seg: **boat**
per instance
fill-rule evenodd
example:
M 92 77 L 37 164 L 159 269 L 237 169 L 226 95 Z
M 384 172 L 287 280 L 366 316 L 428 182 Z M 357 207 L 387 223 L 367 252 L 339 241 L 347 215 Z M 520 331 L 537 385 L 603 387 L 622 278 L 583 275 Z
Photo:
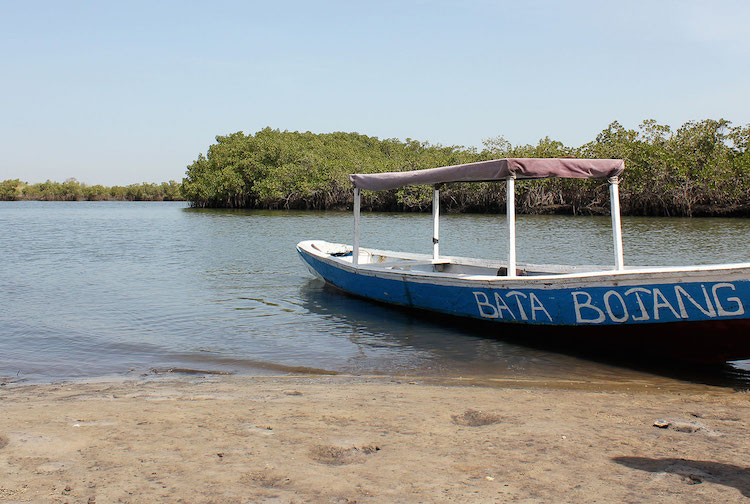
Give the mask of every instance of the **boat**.
M 311 273 L 333 286 L 352 295 L 383 303 L 481 321 L 482 335 L 532 343 L 551 341 L 570 348 L 600 350 L 639 357 L 663 357 L 683 361 L 713 364 L 750 358 L 750 263 L 656 267 L 624 265 L 619 198 L 619 179 L 625 168 L 623 159 L 507 158 L 458 165 L 408 171 L 349 175 L 354 194 L 354 224 L 352 245 L 310 239 L 296 244 L 299 255 Z M 539 265 L 516 262 L 515 180 L 555 178 L 606 179 L 609 187 L 614 259 L 610 266 Z M 489 182 L 505 182 L 508 243 L 507 257 L 498 260 L 445 256 L 439 250 L 439 193 L 442 185 L 457 182 Z M 394 189 L 408 185 L 433 185 L 432 254 L 401 252 L 360 247 L 360 192 Z

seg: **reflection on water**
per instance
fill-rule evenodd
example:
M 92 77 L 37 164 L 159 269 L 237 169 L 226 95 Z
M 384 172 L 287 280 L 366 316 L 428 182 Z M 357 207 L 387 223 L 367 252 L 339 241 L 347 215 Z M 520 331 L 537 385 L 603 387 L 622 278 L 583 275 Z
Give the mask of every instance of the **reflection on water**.
M 349 338 L 363 346 L 362 357 L 371 367 L 377 356 L 368 354 L 380 348 L 395 348 L 412 352 L 412 359 L 403 370 L 396 368 L 389 357 L 382 372 L 405 372 L 424 376 L 433 375 L 487 377 L 507 379 L 530 378 L 536 380 L 558 380 L 604 383 L 627 383 L 667 387 L 672 379 L 684 380 L 716 386 L 727 386 L 744 389 L 750 387 L 750 370 L 746 366 L 747 362 L 705 367 L 660 361 L 633 361 L 614 355 L 587 353 L 556 347 L 554 352 L 541 345 L 520 344 L 492 337 L 494 326 L 476 321 L 427 313 L 375 303 L 346 294 L 317 280 L 311 280 L 302 290 L 302 297 L 308 299 L 305 308 L 329 318 L 332 327 L 356 327 L 356 335 Z M 524 341 L 523 327 L 506 329 L 516 333 L 505 336 L 513 342 Z M 358 372 L 356 368 L 346 371 Z
M 190 368 L 247 373 L 282 373 L 296 370 L 448 376 L 469 376 L 663 384 L 670 376 L 699 382 L 741 384 L 750 376 L 750 363 L 686 373 L 663 362 L 656 368 L 637 369 L 599 357 L 595 360 L 485 338 L 486 331 L 473 324 L 395 309 L 341 294 L 312 279 L 297 257 L 295 243 L 311 238 L 350 243 L 351 221 L 350 213 L 196 210 L 179 203 L 0 202 L 0 303 L 0 377 L 18 376 L 41 380 L 146 372 L 151 368 Z M 739 219 L 658 219 L 624 218 L 625 262 L 646 265 L 748 261 L 750 222 Z M 592 217 L 518 216 L 519 261 L 585 264 L 612 262 L 609 218 Z M 492 258 L 505 255 L 505 221 L 502 215 L 446 215 L 441 222 L 441 250 L 446 254 Z M 429 253 L 431 249 L 431 216 L 424 214 L 382 214 L 362 215 L 362 245 Z

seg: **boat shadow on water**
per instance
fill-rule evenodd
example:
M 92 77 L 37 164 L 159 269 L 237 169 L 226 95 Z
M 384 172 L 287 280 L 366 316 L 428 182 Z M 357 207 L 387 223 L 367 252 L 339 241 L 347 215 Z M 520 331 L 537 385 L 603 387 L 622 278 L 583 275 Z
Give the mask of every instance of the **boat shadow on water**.
M 625 376 L 640 373 L 697 384 L 732 388 L 736 390 L 750 390 L 750 361 L 710 365 L 678 361 L 652 355 L 642 352 L 642 338 L 659 337 L 652 335 L 638 335 L 638 344 L 631 347 L 613 344 L 609 332 L 611 328 L 592 328 L 584 337 L 570 338 L 569 331 L 580 331 L 580 328 L 544 328 L 540 331 L 528 326 L 509 324 L 500 326 L 496 323 L 436 313 L 364 299 L 340 290 L 316 279 L 302 285 L 300 295 L 304 309 L 344 325 L 356 328 L 358 333 L 365 335 L 369 345 L 408 348 L 459 361 L 471 367 L 478 361 L 483 371 L 530 368 L 536 365 L 556 368 L 554 374 L 559 375 L 567 370 L 578 379 L 585 378 L 589 366 L 594 376 L 603 372 L 614 379 L 619 368 Z

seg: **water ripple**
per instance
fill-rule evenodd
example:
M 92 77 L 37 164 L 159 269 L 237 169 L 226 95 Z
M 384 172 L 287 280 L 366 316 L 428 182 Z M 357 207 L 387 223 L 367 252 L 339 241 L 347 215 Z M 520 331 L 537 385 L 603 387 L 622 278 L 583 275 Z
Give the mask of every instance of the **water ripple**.
M 312 279 L 296 256 L 295 243 L 311 237 L 350 243 L 351 221 L 349 213 L 196 210 L 177 203 L 53 202 L 0 202 L 0 377 L 15 375 L 37 381 L 173 369 L 250 373 L 282 373 L 316 370 L 323 372 L 390 373 L 595 380 L 643 379 L 659 381 L 652 370 L 626 370 L 619 366 L 493 340 L 461 324 L 450 324 L 343 295 Z M 739 219 L 628 219 L 623 219 L 626 262 L 648 265 L 747 261 L 750 222 Z M 610 223 L 605 217 L 518 216 L 518 260 L 530 262 L 564 262 L 573 256 L 579 264 L 611 262 Z M 446 215 L 441 222 L 441 245 L 443 253 L 493 258 L 505 251 L 504 215 Z M 431 216 L 382 213 L 362 215 L 362 245 L 425 252 L 431 251 Z M 698 380 L 710 381 L 730 374 L 735 384 L 748 382 L 750 363 L 739 363 Z

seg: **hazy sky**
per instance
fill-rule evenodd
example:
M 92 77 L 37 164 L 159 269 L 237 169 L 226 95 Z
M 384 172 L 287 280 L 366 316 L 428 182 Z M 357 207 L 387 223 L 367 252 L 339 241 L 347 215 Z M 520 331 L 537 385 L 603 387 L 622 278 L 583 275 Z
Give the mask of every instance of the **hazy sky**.
M 724 117 L 736 124 L 750 124 L 750 1 L 710 1 L 583 2 L 425 1 L 203 1 L 0 1 L 0 179 L 17 178 L 31 182 L 72 178 L 91 184 L 123 184 L 181 179 L 187 166 L 220 135 L 242 130 L 251 134 L 264 127 L 315 132 L 353 131 L 382 138 L 411 138 L 449 145 L 481 146 L 481 140 L 501 134 L 514 144 L 534 143 L 546 135 L 574 146 L 590 141 L 614 119 L 632 129 L 649 117 L 676 127 L 689 120 Z

